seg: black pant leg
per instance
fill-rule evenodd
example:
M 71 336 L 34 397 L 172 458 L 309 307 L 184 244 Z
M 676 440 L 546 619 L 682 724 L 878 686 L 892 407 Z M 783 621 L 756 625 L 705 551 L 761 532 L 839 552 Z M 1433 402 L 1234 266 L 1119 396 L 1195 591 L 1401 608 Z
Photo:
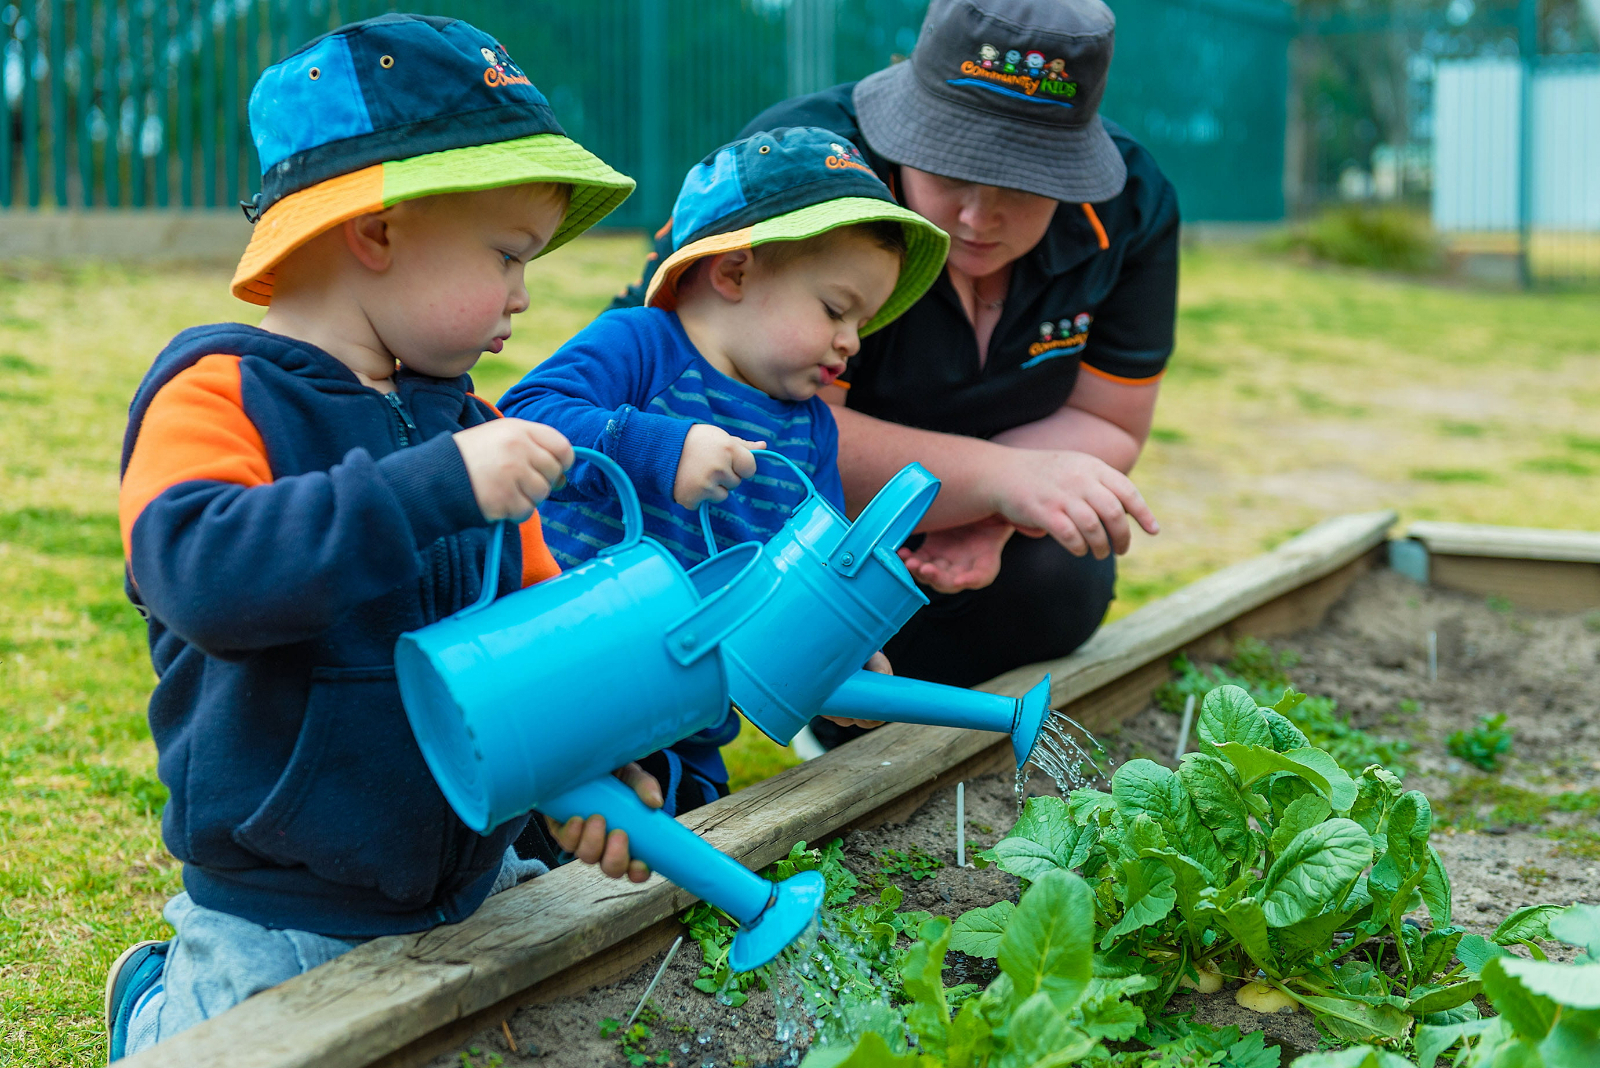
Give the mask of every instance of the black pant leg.
M 1016 667 L 1067 655 L 1086 641 L 1100 624 L 1114 595 L 1115 558 L 1074 557 L 1051 538 L 1036 539 L 1014 534 L 1005 548 L 997 581 L 984 589 L 945 594 L 927 591 L 931 603 L 918 611 L 884 649 L 897 675 L 963 687 L 975 685 Z M 861 728 L 841 727 L 819 718 L 812 720 L 812 729 L 821 744 L 830 749 L 865 732 Z

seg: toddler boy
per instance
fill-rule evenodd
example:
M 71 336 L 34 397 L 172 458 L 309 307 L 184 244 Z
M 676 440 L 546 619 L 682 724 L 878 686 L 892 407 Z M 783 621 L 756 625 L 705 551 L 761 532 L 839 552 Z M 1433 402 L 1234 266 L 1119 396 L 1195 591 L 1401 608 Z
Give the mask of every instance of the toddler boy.
M 184 890 L 164 910 L 177 937 L 126 951 L 108 975 L 106 1007 L 113 1060 L 170 1036 L 375 936 L 419 931 L 472 914 L 489 894 L 543 870 L 508 850 L 524 819 L 479 836 L 457 820 L 426 769 L 402 709 L 392 656 L 397 637 L 475 601 L 493 520 L 519 520 L 493 581 L 502 592 L 557 574 L 533 511 L 572 460 L 569 443 L 552 428 L 505 418 L 472 394 L 468 372 L 484 350 L 500 351 L 513 315 L 528 308 L 524 265 L 570 240 L 618 205 L 634 185 L 564 136 L 547 102 L 492 38 L 456 19 L 390 15 L 350 25 L 314 41 L 263 74 L 250 99 L 251 128 L 264 170 L 255 230 L 231 286 L 236 297 L 269 307 L 259 329 L 231 323 L 184 330 L 158 357 L 134 398 L 123 449 L 120 506 L 129 595 L 146 616 L 158 681 L 149 706 L 161 777 L 172 795 L 162 817 L 166 846 L 184 862 Z M 556 829 L 561 844 L 614 876 L 648 877 L 598 818 Z M 660 805 L 659 787 L 635 767 L 624 773 L 648 804 Z
M 644 307 L 606 312 L 512 388 L 500 402 L 504 413 L 554 426 L 576 444 L 602 451 L 620 464 L 640 491 L 646 530 L 687 567 L 708 557 L 695 509 L 707 500 L 720 546 L 766 540 L 782 526 L 804 489 L 784 467 L 752 457 L 751 449 L 770 448 L 793 460 L 837 509 L 844 510 L 834 418 L 817 392 L 837 378 L 865 335 L 889 323 L 918 299 L 942 270 L 949 238 L 931 223 L 899 205 L 850 144 L 821 128 L 800 127 L 761 132 L 717 150 L 689 172 L 670 221 L 672 251 L 652 276 Z M 546 539 L 558 563 L 570 567 L 619 539 L 621 508 L 599 471 L 579 462 L 563 489 L 541 508 Z M 727 775 L 719 750 L 738 733 L 739 720 L 731 715 L 722 723 L 641 762 L 665 784 L 667 809 L 675 814 L 725 794 Z

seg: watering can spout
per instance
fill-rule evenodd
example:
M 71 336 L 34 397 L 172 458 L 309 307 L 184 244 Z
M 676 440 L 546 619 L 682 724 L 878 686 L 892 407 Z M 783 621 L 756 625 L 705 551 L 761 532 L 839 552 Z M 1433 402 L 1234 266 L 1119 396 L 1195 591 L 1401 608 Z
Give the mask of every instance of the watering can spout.
M 606 774 L 540 803 L 544 813 L 559 822 L 599 814 L 605 817 L 608 829 L 626 831 L 631 854 L 683 889 L 718 906 L 741 923 L 730 951 L 729 965 L 736 971 L 749 971 L 771 960 L 806 930 L 820 911 L 826 889 L 820 872 L 803 872 L 779 883 L 768 881 L 727 856 L 663 811 L 646 807 L 628 787 Z
M 1049 711 L 1050 679 L 1048 675 L 1020 699 L 869 671 L 861 671 L 846 679 L 823 703 L 819 714 L 826 715 L 974 729 L 1011 734 L 1017 766 L 1022 767 L 1029 759 Z

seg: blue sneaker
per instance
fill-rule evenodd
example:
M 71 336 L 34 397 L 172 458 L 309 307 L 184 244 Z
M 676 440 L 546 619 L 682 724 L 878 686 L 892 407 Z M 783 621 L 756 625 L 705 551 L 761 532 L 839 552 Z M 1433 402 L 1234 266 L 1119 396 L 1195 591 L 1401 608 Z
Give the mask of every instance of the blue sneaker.
M 109 1036 L 109 1061 L 114 1062 L 125 1056 L 128 1027 L 134 1011 L 140 1000 L 161 982 L 170 941 L 141 941 L 124 951 L 109 968 L 105 990 L 104 1015 Z

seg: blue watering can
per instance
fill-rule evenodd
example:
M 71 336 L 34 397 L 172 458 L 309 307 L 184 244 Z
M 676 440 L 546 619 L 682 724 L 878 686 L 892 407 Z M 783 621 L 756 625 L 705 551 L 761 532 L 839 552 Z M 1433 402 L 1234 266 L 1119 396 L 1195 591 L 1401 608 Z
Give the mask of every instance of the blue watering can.
M 1027 762 L 1049 710 L 1050 676 L 1019 699 L 865 671 L 860 668 L 927 600 L 896 553 L 938 494 L 940 482 L 918 463 L 909 464 L 888 481 L 852 524 L 820 496 L 804 471 L 781 453 L 759 449 L 755 455 L 785 464 L 806 493 L 786 524 L 761 551 L 778 580 L 776 590 L 724 637 L 721 646 L 735 708 L 773 740 L 786 745 L 816 714 L 967 728 L 1010 734 L 1018 768 Z M 700 523 L 713 562 L 748 549 L 748 542 L 718 553 L 708 503 L 700 508 Z
M 777 592 L 779 576 L 756 542 L 737 546 L 687 573 L 661 545 L 644 537 L 639 499 L 621 468 L 599 452 L 577 447 L 577 457 L 596 464 L 617 488 L 625 527 L 622 540 L 571 571 L 498 599 L 494 598 L 505 529 L 498 523 L 490 542 L 482 595 L 473 606 L 398 639 L 395 656 L 402 699 L 419 747 L 442 792 L 464 823 L 481 833 L 535 808 L 559 821 L 601 813 L 610 827 L 628 832 L 631 852 L 673 882 L 740 921 L 729 964 L 746 971 L 767 962 L 804 931 L 821 906 L 824 890 L 821 874 L 806 871 L 776 885 L 751 872 L 664 813 L 647 807 L 610 771 L 722 721 L 730 702 L 722 643 Z

